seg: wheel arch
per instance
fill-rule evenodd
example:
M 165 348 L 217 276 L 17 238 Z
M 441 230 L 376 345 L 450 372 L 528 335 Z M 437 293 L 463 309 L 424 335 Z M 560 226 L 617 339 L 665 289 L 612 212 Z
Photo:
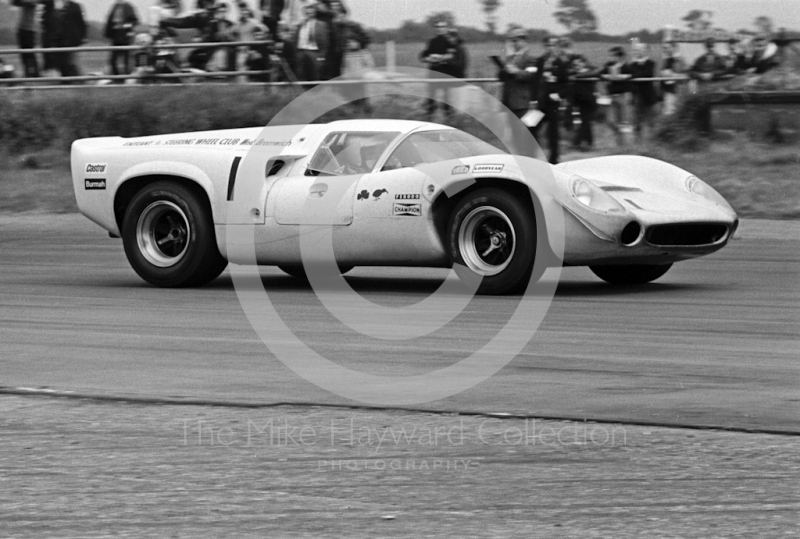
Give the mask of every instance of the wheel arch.
M 505 191 L 521 197 L 525 205 L 533 214 L 534 219 L 540 211 L 541 205 L 536 194 L 524 183 L 520 181 L 506 178 L 477 178 L 471 185 L 460 191 L 455 196 L 449 197 L 443 189 L 436 198 L 432 201 L 431 214 L 435 229 L 443 245 L 447 245 L 447 230 L 449 219 L 457 205 L 462 199 L 473 192 L 483 188 L 493 188 Z
M 158 173 L 144 173 L 144 174 L 128 177 L 120 184 L 114 196 L 113 207 L 114 217 L 118 230 L 122 231 L 122 223 L 126 212 L 134 196 L 143 188 L 158 181 L 171 181 L 193 191 L 206 203 L 211 215 L 215 216 L 211 193 L 200 181 L 182 175 Z

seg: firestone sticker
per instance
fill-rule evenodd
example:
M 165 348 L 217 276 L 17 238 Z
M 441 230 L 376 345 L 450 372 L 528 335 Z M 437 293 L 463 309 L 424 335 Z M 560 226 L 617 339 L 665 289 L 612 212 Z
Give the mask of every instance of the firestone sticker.
M 398 216 L 398 215 L 421 216 L 421 204 L 409 204 L 395 203 L 393 207 L 393 215 Z

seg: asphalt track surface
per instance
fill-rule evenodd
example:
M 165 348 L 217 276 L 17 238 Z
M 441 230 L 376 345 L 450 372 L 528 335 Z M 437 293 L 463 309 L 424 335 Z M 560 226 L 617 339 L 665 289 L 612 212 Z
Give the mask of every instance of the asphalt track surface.
M 644 424 L 721 428 L 797 434 L 800 430 L 800 363 L 798 331 L 800 294 L 800 224 L 794 222 L 744 220 L 738 238 L 717 254 L 678 264 L 657 283 L 628 289 L 604 285 L 585 268 L 566 268 L 546 319 L 524 351 L 494 377 L 454 397 L 416 407 L 421 409 Z M 79 395 L 244 405 L 287 403 L 359 405 L 306 383 L 276 359 L 257 336 L 243 312 L 227 272 L 208 287 L 189 290 L 160 290 L 143 283 L 128 266 L 120 243 L 80 215 L 0 216 L 0 384 L 8 393 L 42 388 Z M 365 337 L 343 326 L 321 306 L 312 289 L 273 268 L 262 269 L 262 281 L 271 299 L 294 332 L 321 354 L 350 368 L 383 375 L 419 374 L 449 365 L 473 352 L 493 337 L 514 310 L 518 297 L 478 297 L 448 326 L 430 336 L 399 344 Z M 443 271 L 422 269 L 358 268 L 347 277 L 352 287 L 371 301 L 390 307 L 421 301 L 439 286 Z

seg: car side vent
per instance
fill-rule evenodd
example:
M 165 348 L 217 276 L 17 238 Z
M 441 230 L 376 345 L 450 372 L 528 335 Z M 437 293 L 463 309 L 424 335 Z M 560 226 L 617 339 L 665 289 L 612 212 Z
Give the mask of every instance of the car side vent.
M 285 163 L 281 160 L 271 162 L 271 166 L 267 172 L 266 177 L 269 177 L 277 174 L 283 167 Z
M 656 225 L 648 228 L 645 235 L 647 242 L 657 246 L 688 246 L 711 245 L 717 243 L 725 238 L 728 232 L 728 228 L 725 224 L 707 223 L 689 223 L 683 224 Z

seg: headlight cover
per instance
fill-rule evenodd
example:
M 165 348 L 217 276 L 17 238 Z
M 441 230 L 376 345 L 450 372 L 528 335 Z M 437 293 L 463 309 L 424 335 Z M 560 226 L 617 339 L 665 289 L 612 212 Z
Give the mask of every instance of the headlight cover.
M 730 208 L 729 204 L 722 195 L 721 195 L 709 185 L 693 175 L 687 178 L 686 185 L 687 190 L 692 193 L 725 208 Z
M 583 205 L 594 210 L 609 213 L 622 213 L 625 211 L 623 206 L 612 197 L 596 185 L 584 178 L 578 177 L 574 177 L 571 181 L 571 191 L 574 198 Z

